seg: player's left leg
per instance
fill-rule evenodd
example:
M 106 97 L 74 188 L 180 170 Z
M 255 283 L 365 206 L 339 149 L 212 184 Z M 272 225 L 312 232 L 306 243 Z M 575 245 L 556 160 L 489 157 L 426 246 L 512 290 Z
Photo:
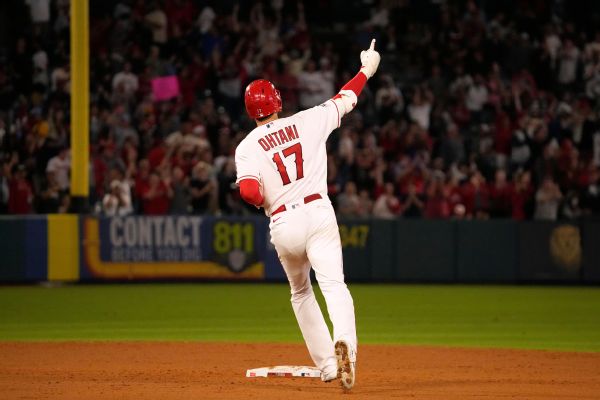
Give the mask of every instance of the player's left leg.
M 352 363 L 356 362 L 357 340 L 353 299 L 344 281 L 342 251 L 338 227 L 334 211 L 330 204 L 323 202 L 315 202 L 314 206 L 310 207 L 311 223 L 307 244 L 307 254 L 326 302 L 329 316 L 333 326 L 333 331 L 334 342 L 345 341 L 348 345 L 349 358 Z
M 315 296 L 310 279 L 310 266 L 307 260 L 299 260 L 291 257 L 281 256 L 280 260 L 283 266 L 290 284 L 291 292 L 291 303 L 302 334 L 314 364 L 322 371 L 323 381 L 337 378 L 337 363 L 334 349 L 334 345 L 324 318 Z

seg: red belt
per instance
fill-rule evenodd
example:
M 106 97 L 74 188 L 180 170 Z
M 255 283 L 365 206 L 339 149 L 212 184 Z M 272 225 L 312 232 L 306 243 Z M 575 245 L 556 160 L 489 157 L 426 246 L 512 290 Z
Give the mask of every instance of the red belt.
M 307 204 L 311 202 L 322 198 L 323 197 L 319 194 L 312 194 L 310 195 L 305 197 L 304 200 L 304 204 Z M 281 206 L 276 209 L 276 210 L 272 212 L 271 216 L 273 216 L 279 213 L 283 212 L 287 210 L 285 205 L 281 205 Z

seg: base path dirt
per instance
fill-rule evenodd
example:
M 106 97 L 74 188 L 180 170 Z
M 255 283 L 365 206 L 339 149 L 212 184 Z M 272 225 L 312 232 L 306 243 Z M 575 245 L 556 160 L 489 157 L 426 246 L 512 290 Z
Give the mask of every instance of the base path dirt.
M 0 343 L 0 399 L 123 399 L 148 400 L 195 399 L 286 399 L 388 399 L 392 398 L 431 399 L 600 399 L 600 353 L 574 353 L 560 352 L 365 345 L 360 347 L 356 386 L 349 394 L 343 393 L 338 383 L 325 383 L 313 378 L 245 378 L 245 369 L 265 366 L 286 364 L 311 365 L 305 346 L 281 344 L 112 342 L 108 343 L 6 343 Z

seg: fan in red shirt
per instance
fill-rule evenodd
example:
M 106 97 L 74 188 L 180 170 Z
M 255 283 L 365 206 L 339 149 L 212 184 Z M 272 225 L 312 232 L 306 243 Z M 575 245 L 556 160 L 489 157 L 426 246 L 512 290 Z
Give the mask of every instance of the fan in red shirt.
M 446 184 L 445 189 L 451 212 L 451 216 L 463 218 L 464 214 L 464 207 L 462 193 L 462 189 L 460 185 L 460 178 L 456 174 L 452 174 L 448 179 Z
M 190 0 L 167 0 L 165 6 L 165 11 L 168 20 L 169 36 L 172 37 L 174 32 L 174 27 L 178 26 L 180 30 L 184 33 L 188 32 L 192 28 L 194 21 L 194 17 L 197 12 L 194 3 Z
M 32 212 L 32 201 L 33 197 L 31 185 L 27 180 L 24 166 L 20 165 L 16 170 L 13 178 L 10 182 L 9 187 L 8 212 L 11 214 L 28 214 Z
M 156 172 L 151 172 L 149 179 L 149 184 L 142 194 L 142 207 L 144 215 L 164 215 L 168 213 L 170 205 L 170 200 L 173 194 L 170 184 L 164 180 L 162 180 Z
M 424 214 L 426 218 L 433 219 L 447 219 L 451 214 L 450 206 L 444 186 L 444 177 L 439 175 L 435 176 L 429 185 L 426 192 L 427 194 L 427 198 L 425 205 Z
M 461 192 L 467 216 L 482 218 L 487 217 L 489 205 L 489 196 L 485 180 L 480 172 L 478 171 L 472 174 L 469 180 L 462 188 Z
M 496 131 L 495 138 L 495 150 L 500 153 L 505 154 L 509 154 L 513 128 L 511 120 L 509 115 L 505 112 L 500 112 L 497 116 L 495 122 Z
M 514 186 L 511 194 L 512 218 L 516 220 L 523 220 L 527 218 L 531 215 L 534 189 L 531 184 L 531 177 L 530 173 L 526 171 L 518 172 L 514 180 Z
M 135 185 L 135 194 L 137 198 L 142 199 L 144 193 L 148 190 L 149 186 L 150 170 L 150 164 L 147 159 L 143 159 L 139 161 L 137 170 L 134 179 Z
M 158 168 L 165 158 L 167 153 L 167 147 L 165 143 L 161 139 L 157 139 L 149 152 L 147 157 L 149 161 L 151 169 L 154 169 Z
M 494 182 L 489 185 L 490 213 L 492 218 L 510 218 L 512 210 L 512 204 L 511 206 L 513 189 L 511 184 L 507 180 L 506 170 L 500 169 L 495 172 Z

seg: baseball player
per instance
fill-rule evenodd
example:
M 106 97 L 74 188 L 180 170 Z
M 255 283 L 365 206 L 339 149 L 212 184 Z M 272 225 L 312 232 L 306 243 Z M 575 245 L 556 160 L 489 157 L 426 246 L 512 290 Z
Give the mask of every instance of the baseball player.
M 246 87 L 245 104 L 248 115 L 256 121 L 257 127 L 247 135 L 237 147 L 235 155 L 237 178 L 241 196 L 245 201 L 258 207 L 263 207 L 270 220 L 271 241 L 275 247 L 290 284 L 292 306 L 312 360 L 321 371 L 322 381 L 331 381 L 340 377 L 343 389 L 350 389 L 354 386 L 357 343 L 353 299 L 344 281 L 341 243 L 335 213 L 327 194 L 327 164 L 326 141 L 331 132 L 340 126 L 341 118 L 353 109 L 366 82 L 377 70 L 381 58 L 373 40 L 369 49 L 360 53 L 361 68 L 357 75 L 342 87 L 339 93 L 322 104 L 285 118 L 278 118 L 282 108 L 281 96 L 272 83 L 266 80 L 255 80 Z M 312 266 L 327 305 L 328 313 L 333 325 L 333 341 L 312 289 L 309 272 Z

